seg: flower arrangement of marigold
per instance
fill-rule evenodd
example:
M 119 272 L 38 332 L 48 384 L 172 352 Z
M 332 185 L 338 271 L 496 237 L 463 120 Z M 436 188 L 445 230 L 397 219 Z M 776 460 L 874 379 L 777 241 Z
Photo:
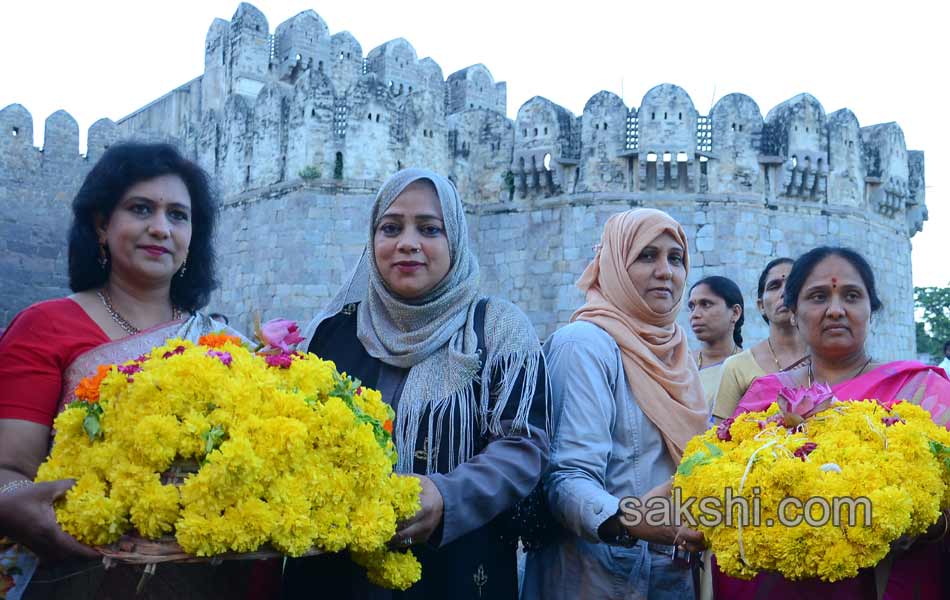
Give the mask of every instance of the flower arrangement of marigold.
M 313 548 L 330 553 L 347 549 L 375 584 L 405 590 L 421 577 L 421 567 L 411 552 L 389 551 L 385 545 L 396 532 L 396 523 L 414 515 L 419 508 L 419 480 L 393 473 L 396 456 L 390 433 L 393 414 L 378 393 L 337 372 L 333 363 L 276 346 L 260 354 L 247 348 L 240 339 L 217 334 L 203 337 L 198 344 L 175 338 L 135 360 L 102 368 L 79 385 L 76 398 L 56 419 L 53 452 L 39 470 L 37 481 L 71 478 L 78 480 L 55 509 L 62 528 L 86 544 L 107 545 L 134 529 L 141 537 L 155 539 L 172 534 L 185 552 L 202 558 L 230 552 L 253 552 L 267 544 L 289 556 L 299 556 Z M 200 467 L 179 485 L 163 482 L 162 476 L 172 465 L 191 460 Z
M 723 572 L 747 580 L 762 571 L 778 572 L 789 580 L 816 578 L 831 582 L 856 576 L 859 569 L 872 567 L 884 558 L 893 542 L 902 536 L 917 536 L 925 532 L 950 505 L 950 433 L 933 423 L 927 410 L 904 401 L 887 405 L 872 400 L 841 402 L 831 399 L 825 411 L 805 413 L 804 421 L 774 402 L 766 411 L 746 413 L 726 421 L 690 441 L 672 483 L 684 499 L 697 498 L 688 508 L 711 547 Z M 708 501 L 705 508 L 699 507 L 704 498 L 718 499 L 719 506 L 726 507 L 726 489 L 750 502 L 750 522 L 756 501 L 760 507 L 758 524 L 742 521 L 739 509 L 735 509 L 729 522 L 715 523 L 711 516 L 717 501 Z M 797 498 L 802 504 L 781 505 L 783 498 Z M 868 499 L 852 505 L 833 499 Z M 827 501 L 807 503 L 813 497 Z M 835 509 L 840 519 L 832 520 Z

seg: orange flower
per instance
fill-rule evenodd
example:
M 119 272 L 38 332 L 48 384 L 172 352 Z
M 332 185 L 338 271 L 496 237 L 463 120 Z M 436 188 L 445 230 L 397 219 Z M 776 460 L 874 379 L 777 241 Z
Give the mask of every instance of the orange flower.
M 393 430 L 393 422 L 391 419 L 387 419 L 383 424 L 383 429 L 389 433 L 392 434 Z
M 111 370 L 113 365 L 99 365 L 97 368 L 97 373 L 93 376 L 83 378 L 75 390 L 76 398 L 90 403 L 96 403 L 99 399 L 99 389 L 101 382 Z
M 213 332 L 200 337 L 198 341 L 199 344 L 210 348 L 218 348 L 229 342 L 239 346 L 243 346 L 243 342 L 240 337 L 228 335 L 222 332 Z

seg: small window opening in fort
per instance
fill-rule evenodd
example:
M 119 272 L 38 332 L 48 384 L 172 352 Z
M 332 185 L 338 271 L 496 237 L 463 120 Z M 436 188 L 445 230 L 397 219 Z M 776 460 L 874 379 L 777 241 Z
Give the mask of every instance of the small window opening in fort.
M 853 140 L 849 140 L 848 143 L 848 147 L 851 148 L 853 147 Z
M 538 136 L 538 128 L 534 128 L 533 133 L 533 134 L 535 137 Z
M 687 153 L 683 152 L 679 152 L 676 157 L 677 162 L 687 162 L 688 158 Z
M 600 126 L 599 124 L 595 124 L 595 130 L 599 130 Z
M 663 119 L 666 120 L 667 120 L 668 116 L 668 113 L 666 112 L 664 112 Z
M 346 53 L 346 58 L 349 59 L 351 58 L 351 53 L 349 52 Z
M 397 92 L 401 95 L 403 93 L 404 89 L 404 85 L 401 83 L 400 82 L 399 88 L 399 92 Z
M 372 121 L 372 113 L 369 113 L 368 116 L 368 120 Z
M 375 117 L 375 121 L 378 123 L 380 120 L 380 115 L 378 112 Z
M 525 128 L 523 131 L 523 137 L 527 137 L 528 133 L 528 130 Z
M 656 114 L 655 112 L 651 112 L 651 120 L 655 120 L 656 116 Z
M 657 154 L 652 152 L 651 152 L 647 154 L 647 162 L 656 162 L 657 160 Z
M 413 91 L 412 85 L 408 87 L 408 92 L 411 94 Z
M 316 116 L 316 112 L 315 108 L 312 108 L 311 111 L 311 116 L 314 117 Z
M 682 112 L 679 112 L 678 115 L 678 120 L 682 121 Z
M 736 131 L 737 130 L 737 126 L 736 123 L 732 123 L 731 125 L 731 129 L 732 131 Z
M 343 179 L 344 164 L 343 160 L 343 156 L 342 152 L 336 152 L 335 158 L 334 171 L 334 179 L 340 180 Z
M 398 161 L 397 159 L 397 171 L 400 170 L 402 170 L 403 167 L 401 161 Z
M 323 67 L 323 61 L 319 61 L 318 64 L 318 70 L 322 71 Z
M 470 103 L 470 108 L 474 108 L 474 104 L 472 103 Z
M 547 152 L 544 156 L 543 161 L 543 165 L 545 169 L 546 170 L 550 170 L 551 159 L 551 155 Z
M 743 126 L 744 125 L 740 124 L 738 126 L 738 131 L 741 132 L 743 131 Z
M 701 157 L 700 164 L 700 171 L 701 175 L 707 175 L 708 173 L 708 163 L 705 159 L 705 157 Z
M 670 162 L 672 158 L 671 153 L 669 152 L 664 152 L 663 157 L 663 161 L 666 162 Z
M 810 133 L 810 128 L 806 127 L 806 133 Z
M 544 135 L 547 135 L 548 133 L 548 129 L 546 126 L 543 131 Z
M 13 137 L 17 137 L 19 134 L 19 128 L 15 127 L 14 126 L 11 130 L 11 133 Z
M 607 122 L 604 122 L 603 127 L 604 130 L 607 130 L 608 126 Z

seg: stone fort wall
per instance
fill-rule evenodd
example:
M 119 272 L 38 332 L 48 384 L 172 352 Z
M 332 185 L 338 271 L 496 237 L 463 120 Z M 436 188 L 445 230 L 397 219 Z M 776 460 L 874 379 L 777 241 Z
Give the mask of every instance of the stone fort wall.
M 360 252 L 372 195 L 384 178 L 403 166 L 425 166 L 450 175 L 468 204 L 472 239 L 480 254 L 485 290 L 510 298 L 526 310 L 543 336 L 563 324 L 582 299 L 572 284 L 589 259 L 607 215 L 636 205 L 665 209 L 685 225 L 693 254 L 691 281 L 712 273 L 735 278 L 746 296 L 746 340 L 766 335 L 753 303 L 758 270 L 774 256 L 794 256 L 820 243 L 841 243 L 865 252 L 879 277 L 886 309 L 875 321 L 874 354 L 882 358 L 913 356 L 914 338 L 910 240 L 926 219 L 923 152 L 908 151 L 900 127 L 895 122 L 863 127 L 847 108 L 828 114 L 816 98 L 804 93 L 773 108 L 764 117 L 754 99 L 738 93 L 722 97 L 706 116 L 699 114 L 685 90 L 667 83 L 655 87 L 633 108 L 608 91 L 593 95 L 579 116 L 540 96 L 524 103 L 513 120 L 505 116 L 506 88 L 479 64 L 444 77 L 433 58 L 418 58 L 410 43 L 398 38 L 365 54 L 349 32 L 332 33 L 315 12 L 308 10 L 279 25 L 272 35 L 263 13 L 242 3 L 230 21 L 214 20 L 205 41 L 205 73 L 116 123 L 100 120 L 90 130 L 88 155 L 78 155 L 75 122 L 63 112 L 50 116 L 43 150 L 32 147 L 32 118 L 17 104 L 0 110 L 0 202 L 13 208 L 0 215 L 1 273 L 15 283 L 0 292 L 0 325 L 30 301 L 59 294 L 65 287 L 64 233 L 68 202 L 84 174 L 109 142 L 127 138 L 172 140 L 214 176 L 222 195 L 222 225 L 218 244 L 223 285 L 212 305 L 248 326 L 254 310 L 306 320 L 329 298 Z

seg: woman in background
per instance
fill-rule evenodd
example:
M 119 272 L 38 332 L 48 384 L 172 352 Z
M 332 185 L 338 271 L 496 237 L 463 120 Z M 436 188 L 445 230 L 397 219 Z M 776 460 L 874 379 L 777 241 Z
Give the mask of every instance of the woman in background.
M 792 314 L 786 305 L 784 295 L 785 283 L 794 261 L 785 257 L 771 260 L 759 275 L 757 290 L 757 307 L 762 317 L 769 326 L 769 334 L 766 339 L 726 360 L 723 366 L 721 379 L 713 406 L 713 420 L 718 422 L 731 416 L 740 399 L 756 378 L 797 366 L 806 359 L 806 348 L 799 332 L 792 323 Z
M 711 410 L 721 379 L 725 360 L 741 351 L 743 340 L 741 330 L 744 320 L 744 301 L 739 287 L 730 279 L 720 276 L 709 276 L 698 281 L 690 288 L 687 306 L 691 329 L 701 345 L 696 357 L 699 374 L 707 407 Z

